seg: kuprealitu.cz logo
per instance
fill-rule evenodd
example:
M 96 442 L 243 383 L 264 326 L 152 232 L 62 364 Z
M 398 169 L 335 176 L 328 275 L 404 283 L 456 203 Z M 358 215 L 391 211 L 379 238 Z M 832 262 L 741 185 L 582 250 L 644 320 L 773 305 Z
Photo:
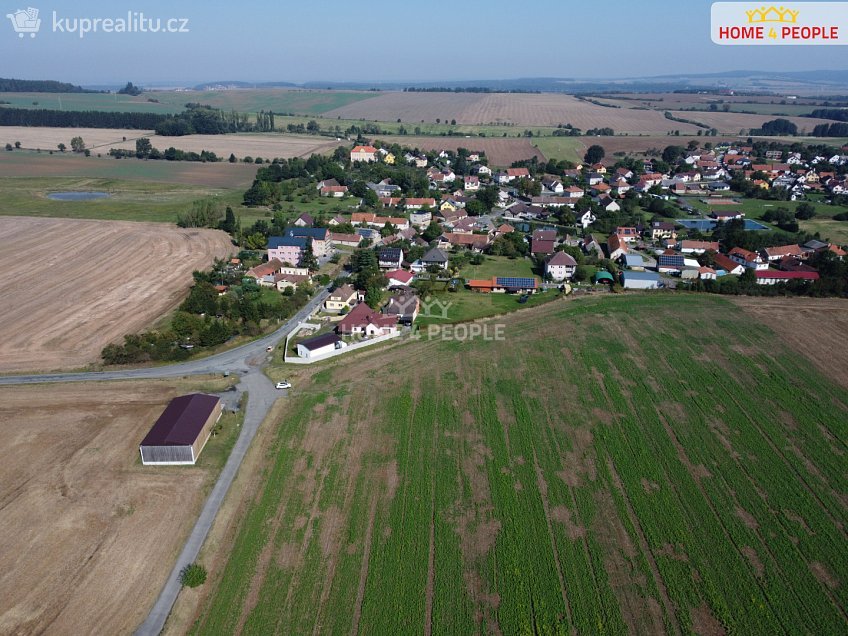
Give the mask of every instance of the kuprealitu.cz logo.
M 162 17 L 145 15 L 143 11 L 127 11 L 125 15 L 105 17 L 69 17 L 61 16 L 54 10 L 51 15 L 50 32 L 61 34 L 70 34 L 83 38 L 91 34 L 106 33 L 127 33 L 140 34 L 155 33 L 174 34 L 190 32 L 189 19 L 184 17 Z M 33 39 L 41 31 L 42 23 L 39 9 L 31 7 L 24 9 L 18 9 L 6 15 L 19 39 L 28 35 Z

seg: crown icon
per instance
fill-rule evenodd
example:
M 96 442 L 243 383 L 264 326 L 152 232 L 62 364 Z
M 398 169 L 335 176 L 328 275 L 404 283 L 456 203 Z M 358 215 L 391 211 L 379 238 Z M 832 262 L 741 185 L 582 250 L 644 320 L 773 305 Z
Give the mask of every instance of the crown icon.
M 798 10 L 787 9 L 783 6 L 777 7 L 773 5 L 769 7 L 763 6 L 758 9 L 751 10 L 745 12 L 748 18 L 748 23 L 765 23 L 769 22 L 786 23 L 795 23 L 799 14 Z

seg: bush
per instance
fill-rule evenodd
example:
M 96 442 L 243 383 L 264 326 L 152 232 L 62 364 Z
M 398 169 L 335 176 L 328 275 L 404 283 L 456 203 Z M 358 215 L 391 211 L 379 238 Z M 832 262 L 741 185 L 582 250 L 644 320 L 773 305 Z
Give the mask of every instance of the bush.
M 180 573 L 180 582 L 182 586 L 193 588 L 200 586 L 205 582 L 207 575 L 206 569 L 202 566 L 196 563 L 192 563 L 183 568 Z

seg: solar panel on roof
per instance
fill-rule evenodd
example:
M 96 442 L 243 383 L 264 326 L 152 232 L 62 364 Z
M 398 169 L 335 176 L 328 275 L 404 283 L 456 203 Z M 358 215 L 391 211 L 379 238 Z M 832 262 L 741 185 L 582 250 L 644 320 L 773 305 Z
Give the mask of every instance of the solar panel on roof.
M 499 277 L 495 280 L 499 286 L 510 288 L 528 288 L 535 287 L 535 279 L 522 277 Z

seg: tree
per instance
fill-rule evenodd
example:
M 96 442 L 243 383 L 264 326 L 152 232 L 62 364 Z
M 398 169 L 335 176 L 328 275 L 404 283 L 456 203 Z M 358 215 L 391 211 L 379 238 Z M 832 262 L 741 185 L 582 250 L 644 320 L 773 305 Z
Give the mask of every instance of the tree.
M 801 202 L 797 207 L 795 213 L 795 218 L 799 220 L 808 220 L 816 216 L 816 210 L 814 205 L 808 202 Z
M 596 144 L 592 144 L 587 150 L 584 156 L 584 160 L 586 163 L 593 164 L 600 162 L 605 156 L 605 151 L 603 147 Z
M 152 144 L 149 138 L 143 137 L 136 140 L 136 156 L 139 158 L 147 158 L 150 154 L 153 149 Z
M 118 94 L 124 94 L 133 96 L 137 96 L 142 93 L 142 89 L 133 85 L 132 82 L 128 82 L 124 87 L 117 91 Z
M 308 237 L 307 244 L 300 261 L 300 267 L 304 267 L 311 271 L 317 271 L 319 267 L 318 261 L 314 254 L 312 238 Z
M 230 164 L 231 163 L 236 163 L 237 161 L 237 160 L 236 156 L 232 153 L 231 153 L 228 160 Z
M 65 152 L 66 148 L 67 148 L 65 144 L 63 143 L 59 143 L 57 147 L 61 152 Z
M 194 588 L 203 584 L 207 577 L 207 570 L 201 565 L 196 563 L 192 563 L 183 568 L 180 573 L 180 582 L 182 586 Z
M 675 164 L 685 151 L 683 147 L 675 145 L 669 145 L 663 150 L 662 157 L 663 161 L 669 164 Z
M 231 234 L 235 231 L 237 223 L 234 213 L 231 207 L 227 205 L 225 213 L 225 219 L 221 222 L 220 229 L 230 234 Z
M 12 151 L 14 150 L 13 146 L 9 143 L 8 142 L 5 146 L 5 150 L 8 151 Z

